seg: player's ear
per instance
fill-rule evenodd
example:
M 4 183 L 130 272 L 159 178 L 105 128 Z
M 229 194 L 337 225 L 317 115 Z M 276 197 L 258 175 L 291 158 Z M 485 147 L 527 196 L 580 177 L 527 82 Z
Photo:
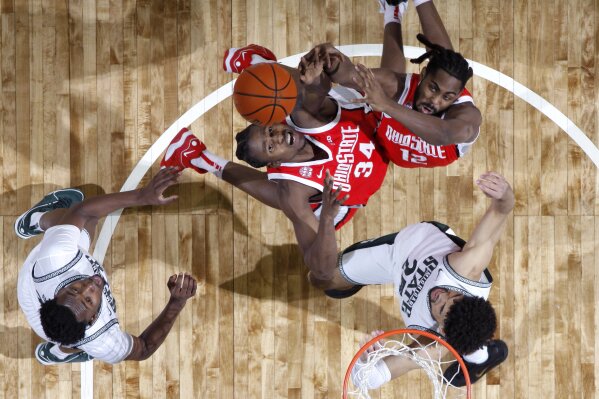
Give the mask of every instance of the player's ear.
M 420 73 L 421 77 L 421 82 L 426 77 L 427 71 L 426 66 L 422 68 Z

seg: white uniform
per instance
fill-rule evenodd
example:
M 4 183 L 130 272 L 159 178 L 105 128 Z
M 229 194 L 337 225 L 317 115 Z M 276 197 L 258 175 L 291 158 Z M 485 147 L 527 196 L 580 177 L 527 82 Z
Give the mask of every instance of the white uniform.
M 404 322 L 408 328 L 416 328 L 439 334 L 438 326 L 431 313 L 429 293 L 435 286 L 458 292 L 465 295 L 481 297 L 487 300 L 493 280 L 486 268 L 478 281 L 469 280 L 455 272 L 447 260 L 447 255 L 460 250 L 464 244 L 463 240 L 455 236 L 447 226 L 433 222 L 424 222 L 408 226 L 399 232 L 371 240 L 362 241 L 349 247 L 339 255 L 338 262 L 341 274 L 352 284 L 360 285 L 394 283 Z
M 33 330 L 43 339 L 49 341 L 42 328 L 39 312 L 41 303 L 54 298 L 58 291 L 72 282 L 95 275 L 102 277 L 106 283 L 103 289 L 102 298 L 98 317 L 93 324 L 87 327 L 84 338 L 70 347 L 81 349 L 96 359 L 115 364 L 125 359 L 132 352 L 133 338 L 121 330 L 116 313 L 116 306 L 103 266 L 88 254 L 90 243 L 89 234 L 72 225 L 53 226 L 45 232 L 42 241 L 31 251 L 19 273 L 17 289 L 19 304 Z

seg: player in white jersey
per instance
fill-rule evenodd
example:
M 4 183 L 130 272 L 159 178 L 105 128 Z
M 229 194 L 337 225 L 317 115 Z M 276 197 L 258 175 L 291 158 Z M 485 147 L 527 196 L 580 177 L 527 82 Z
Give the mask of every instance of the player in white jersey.
M 424 222 L 408 226 L 397 233 L 356 243 L 338 254 L 332 221 L 338 207 L 344 203 L 344 198 L 339 199 L 339 190 L 333 190 L 329 177 L 325 182 L 323 204 L 316 241 L 319 246 L 308 260 L 310 269 L 328 277 L 319 282 L 318 286 L 325 290 L 336 292 L 339 298 L 351 296 L 364 285 L 393 283 L 400 306 L 402 317 L 407 327 L 424 330 L 439 334 L 463 356 L 473 382 L 507 358 L 507 347 L 503 341 L 491 340 L 496 328 L 496 317 L 493 308 L 487 300 L 493 279 L 487 269 L 495 246 L 505 228 L 508 216 L 514 205 L 513 191 L 505 179 L 494 171 L 480 176 L 476 183 L 483 193 L 491 199 L 491 204 L 466 243 L 446 226 L 437 222 Z M 410 361 L 399 357 L 389 357 L 380 361 L 368 384 L 373 388 L 418 366 Z M 456 386 L 464 382 L 461 376 L 454 380 Z M 456 366 L 445 373 L 456 374 Z
M 163 312 L 137 337 L 122 331 L 118 321 L 116 304 L 103 266 L 90 255 L 89 250 L 98 220 L 117 209 L 131 206 L 164 205 L 176 200 L 176 195 L 165 199 L 162 194 L 166 188 L 176 183 L 179 174 L 173 167 L 161 171 L 142 189 L 99 196 L 83 201 L 83 194 L 77 189 L 58 190 L 45 196 L 43 200 L 19 217 L 15 223 L 15 231 L 19 237 L 26 239 L 44 233 L 41 242 L 31 251 L 19 273 L 17 291 L 19 304 L 33 330 L 45 341 L 37 346 L 35 356 L 41 363 L 47 365 L 60 363 L 79 362 L 95 359 L 111 363 L 117 363 L 124 360 L 143 360 L 148 358 L 163 342 L 187 300 L 195 294 L 197 285 L 195 279 L 187 274 L 172 275 L 166 283 L 171 295 Z

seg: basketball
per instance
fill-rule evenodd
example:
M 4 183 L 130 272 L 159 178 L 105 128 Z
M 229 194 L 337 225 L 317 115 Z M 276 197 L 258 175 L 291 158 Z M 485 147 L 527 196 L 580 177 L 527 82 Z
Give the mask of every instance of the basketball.
M 297 89 L 291 74 L 278 64 L 272 63 L 262 63 L 246 68 L 239 76 L 234 86 L 233 101 L 238 112 L 249 122 L 265 126 L 282 122 L 292 111 L 296 103 Z

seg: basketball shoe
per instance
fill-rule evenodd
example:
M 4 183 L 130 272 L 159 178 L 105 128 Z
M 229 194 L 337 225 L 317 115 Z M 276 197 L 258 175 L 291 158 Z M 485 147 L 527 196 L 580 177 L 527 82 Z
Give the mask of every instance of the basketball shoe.
M 208 158 L 204 156 L 203 152 L 206 148 L 205 144 L 201 141 L 187 128 L 182 128 L 170 143 L 160 164 L 161 168 L 166 167 L 175 167 L 179 170 L 190 168 L 201 174 L 207 173 L 208 171 L 197 166 L 198 162 L 193 162 L 199 159 L 205 162 L 211 162 Z
M 17 236 L 23 239 L 28 239 L 43 232 L 38 222 L 31 226 L 31 218 L 34 213 L 44 213 L 53 210 L 63 208 L 69 208 L 73 205 L 84 200 L 84 194 L 79 190 L 71 188 L 55 191 L 48 194 L 39 202 L 34 206 L 18 217 L 14 225 L 15 232 Z
M 70 354 L 64 358 L 61 359 L 50 352 L 50 349 L 56 345 L 50 342 L 45 342 L 37 345 L 35 352 L 36 359 L 43 365 L 51 365 L 63 363 L 72 363 L 85 362 L 93 359 L 93 357 L 86 353 L 82 351 Z
M 463 360 L 468 370 L 471 384 L 476 382 L 489 371 L 501 364 L 508 357 L 508 348 L 505 342 L 501 340 L 491 340 L 487 346 L 488 358 L 485 362 L 478 364 L 473 363 Z M 458 387 L 462 387 L 466 385 L 464 375 L 462 371 L 458 371 L 459 363 L 456 361 L 448 367 L 444 373 L 444 378 L 451 383 L 451 385 Z
M 223 61 L 223 68 L 226 72 L 233 73 L 240 73 L 248 67 L 252 65 L 264 62 L 276 62 L 277 60 L 275 55 L 271 51 L 264 47 L 253 44 L 248 45 L 248 46 L 240 48 L 230 48 L 225 53 Z

